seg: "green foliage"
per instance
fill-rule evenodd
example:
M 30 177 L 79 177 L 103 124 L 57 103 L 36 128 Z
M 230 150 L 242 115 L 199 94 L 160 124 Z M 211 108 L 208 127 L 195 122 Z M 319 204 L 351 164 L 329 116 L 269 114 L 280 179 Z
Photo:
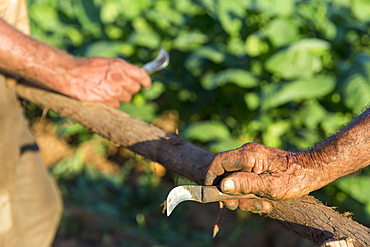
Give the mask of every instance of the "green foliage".
M 370 95 L 370 2 L 365 0 L 352 1 L 348 0 L 315 0 L 309 1 L 287 0 L 183 0 L 179 1 L 161 0 L 107 0 L 73 1 L 29 0 L 33 36 L 78 56 L 98 56 L 121 57 L 132 63 L 140 65 L 154 58 L 161 47 L 170 52 L 171 61 L 168 68 L 153 75 L 154 88 L 145 90 L 135 96 L 131 103 L 122 105 L 121 109 L 150 123 L 165 110 L 174 109 L 180 113 L 181 122 L 180 135 L 189 141 L 193 141 L 213 151 L 219 151 L 237 147 L 243 143 L 254 141 L 284 149 L 306 149 L 336 131 L 349 120 L 352 115 L 360 113 L 369 103 Z M 353 196 L 355 200 L 369 208 L 370 202 L 357 194 L 366 194 L 347 189 L 346 185 L 363 186 L 359 180 L 352 179 L 333 185 L 338 193 L 342 190 Z M 368 175 L 363 180 L 370 179 Z
M 366 204 L 370 204 L 370 193 L 368 189 L 370 185 L 370 181 L 368 177 L 369 176 L 358 176 L 354 177 L 348 177 L 344 178 L 337 182 L 338 187 L 344 192 L 348 193 L 350 195 L 355 199 L 361 203 Z
M 268 109 L 275 108 L 293 101 L 300 101 L 309 99 L 322 97 L 326 95 L 331 92 L 335 86 L 335 82 L 333 78 L 329 78 L 325 76 L 318 76 L 314 78 L 303 79 L 296 81 L 292 81 L 288 83 L 284 84 L 271 84 L 267 86 L 262 95 L 263 99 L 261 105 L 262 109 L 266 110 Z
M 195 123 L 193 124 L 188 128 L 184 131 L 184 135 L 187 139 L 191 139 L 198 140 L 202 142 L 206 142 L 219 139 L 223 139 L 229 137 L 230 134 L 228 129 L 223 123 L 219 122 L 198 122 L 200 123 Z

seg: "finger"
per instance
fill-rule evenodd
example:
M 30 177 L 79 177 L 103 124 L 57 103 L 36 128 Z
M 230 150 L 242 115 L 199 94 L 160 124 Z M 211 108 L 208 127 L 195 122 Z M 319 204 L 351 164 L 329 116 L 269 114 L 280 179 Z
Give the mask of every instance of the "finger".
M 139 83 L 132 81 L 132 83 L 130 83 L 130 85 L 125 89 L 128 91 L 130 92 L 128 93 L 134 94 L 138 93 L 140 91 L 141 87 Z
M 232 172 L 239 171 L 243 169 L 243 165 L 241 161 L 237 160 L 233 161 L 228 161 L 230 160 L 222 162 L 222 166 L 225 171 Z
M 133 68 L 127 71 L 127 75 L 137 82 L 142 86 L 145 88 L 147 88 L 151 86 L 152 82 L 151 78 L 148 73 L 147 73 L 139 67 L 130 64 L 132 67 Z
M 205 181 L 206 185 L 210 185 L 214 183 L 214 181 L 217 177 L 222 175 L 226 172 L 233 172 L 242 170 L 245 171 L 249 171 L 252 169 L 248 169 L 244 167 L 243 162 L 243 156 L 244 154 L 239 150 L 241 149 L 237 149 L 233 150 L 227 151 L 217 154 L 213 160 L 207 172 L 205 177 Z
M 152 82 L 152 81 L 148 73 L 147 73 L 141 69 L 140 68 L 141 72 L 141 76 L 140 83 L 144 88 L 149 88 L 151 86 Z
M 205 176 L 205 185 L 213 185 L 214 180 L 219 176 L 212 171 L 208 171 Z
M 139 67 L 129 63 L 123 60 L 119 60 L 120 65 L 121 67 L 121 71 L 124 71 L 125 74 L 133 80 L 137 82 L 142 86 L 146 88 L 150 87 L 151 83 L 151 79 L 149 75 L 143 70 Z
M 222 153 L 215 156 L 208 169 L 205 176 L 205 185 L 212 185 L 215 179 L 219 176 L 223 174 L 224 174 L 225 170 L 223 168 L 221 164 L 222 159 L 223 161 L 222 154 Z
M 122 91 L 119 97 L 119 101 L 122 102 L 126 103 L 131 101 L 132 97 L 132 94 L 125 90 L 122 90 Z
M 239 200 L 227 200 L 223 201 L 225 207 L 231 210 L 236 210 L 238 208 L 239 204 Z
M 253 164 L 254 163 L 249 160 L 250 159 L 249 154 L 245 152 L 244 148 L 238 148 L 236 149 L 224 152 L 220 154 L 219 161 L 222 166 L 224 170 L 230 172 L 241 171 L 241 170 L 246 172 L 252 170 Z
M 108 71 L 107 80 L 108 81 L 110 86 L 110 90 L 114 92 L 112 93 L 117 95 L 121 93 L 122 88 L 132 94 L 136 93 L 140 90 L 141 86 L 138 82 L 129 77 L 121 71 L 114 70 L 109 72 Z M 112 90 L 116 89 L 115 90 L 115 91 Z
M 238 205 L 239 209 L 243 210 L 244 211 L 250 211 L 254 213 L 270 213 L 272 210 L 272 205 L 270 202 L 261 200 L 262 199 L 239 199 Z
M 224 193 L 235 194 L 251 194 L 262 195 L 266 194 L 266 190 L 265 185 L 262 180 L 261 176 L 258 174 L 253 173 L 249 172 L 236 172 L 221 181 L 221 189 Z

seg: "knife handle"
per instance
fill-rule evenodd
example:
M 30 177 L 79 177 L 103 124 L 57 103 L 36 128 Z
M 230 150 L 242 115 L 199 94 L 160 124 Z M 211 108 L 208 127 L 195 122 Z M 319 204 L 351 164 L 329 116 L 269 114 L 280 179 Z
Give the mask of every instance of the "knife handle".
M 202 198 L 202 202 L 205 203 L 215 202 L 219 201 L 235 199 L 253 199 L 258 198 L 257 196 L 253 194 L 235 195 L 226 194 L 220 191 L 220 189 L 216 186 L 202 186 L 202 194 L 203 192 Z

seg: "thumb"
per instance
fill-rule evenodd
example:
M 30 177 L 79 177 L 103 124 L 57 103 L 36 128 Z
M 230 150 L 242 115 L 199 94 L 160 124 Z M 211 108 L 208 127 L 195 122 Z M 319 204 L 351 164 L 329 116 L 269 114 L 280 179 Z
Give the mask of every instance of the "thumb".
M 230 194 L 252 194 L 261 195 L 266 194 L 265 187 L 259 174 L 248 172 L 236 172 L 227 177 L 221 181 L 221 188 L 222 192 Z

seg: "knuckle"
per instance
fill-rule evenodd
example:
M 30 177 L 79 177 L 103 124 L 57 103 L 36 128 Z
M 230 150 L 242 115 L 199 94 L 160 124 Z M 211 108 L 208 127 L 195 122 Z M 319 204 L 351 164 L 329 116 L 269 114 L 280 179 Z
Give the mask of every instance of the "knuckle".
M 139 84 L 137 83 L 132 83 L 131 90 L 132 93 L 136 93 L 140 91 L 141 88 Z
M 213 182 L 217 176 L 218 175 L 216 175 L 210 170 L 209 169 L 206 173 L 205 178 L 205 185 L 212 185 Z
M 258 148 L 263 145 L 253 142 L 249 142 L 242 145 L 243 148 L 247 148 L 251 149 Z
M 120 98 L 120 101 L 126 103 L 130 102 L 132 98 L 132 95 L 127 93 L 123 94 Z

